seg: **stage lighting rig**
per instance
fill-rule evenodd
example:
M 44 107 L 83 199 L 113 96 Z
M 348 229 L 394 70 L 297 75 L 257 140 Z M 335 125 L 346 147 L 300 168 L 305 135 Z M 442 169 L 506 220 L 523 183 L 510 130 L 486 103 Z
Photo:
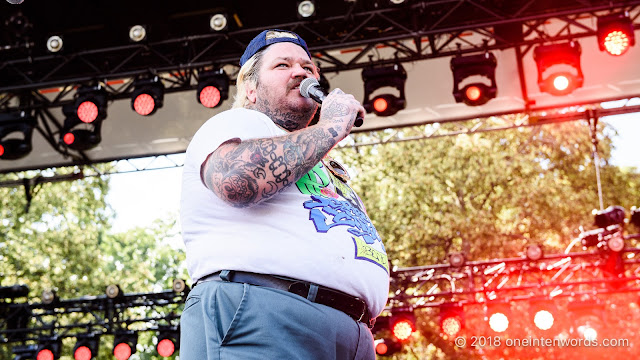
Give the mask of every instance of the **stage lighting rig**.
M 598 17 L 597 22 L 597 38 L 600 51 L 605 51 L 610 54 L 615 56 L 619 56 L 625 53 L 628 49 L 630 47 L 635 45 L 635 36 L 633 23 L 627 12 L 623 13 L 617 13 Z
M 544 255 L 544 252 L 541 246 L 537 244 L 530 244 L 526 246 L 525 250 L 525 254 L 526 258 L 532 261 L 536 261 L 541 259 Z
M 207 108 L 214 108 L 219 106 L 223 101 L 228 99 L 229 85 L 229 78 L 222 68 L 214 71 L 200 72 L 198 80 L 197 97 L 197 101 Z
M 391 314 L 389 321 L 390 327 L 391 332 L 396 340 L 402 342 L 408 341 L 411 337 L 415 329 L 415 323 L 416 321 L 414 313 L 411 311 L 396 311 Z
M 593 210 L 595 225 L 601 228 L 605 228 L 611 225 L 623 225 L 626 217 L 625 209 L 620 206 L 616 205 L 614 206 L 610 206 L 603 210 Z
M 297 1 L 297 12 L 298 18 L 303 19 L 307 19 L 312 17 L 316 14 L 317 6 L 315 1 L 309 0 L 305 0 L 301 1 Z
M 583 85 L 584 78 L 580 63 L 581 47 L 577 41 L 569 41 L 569 42 L 547 45 L 541 45 L 535 48 L 533 55 L 538 71 L 538 84 L 541 91 L 549 93 L 556 96 L 567 95 Z
M 490 51 L 483 54 L 467 56 L 457 56 L 452 58 L 450 64 L 454 78 L 454 83 L 453 94 L 457 103 L 463 102 L 469 106 L 478 106 L 486 103 L 497 96 L 497 89 L 495 77 L 495 70 L 497 65 L 497 61 L 494 55 Z M 460 88 L 464 80 L 471 77 L 490 80 L 488 84 L 486 82 L 476 82 L 468 83 Z
M 104 120 L 107 116 L 106 110 L 107 106 L 107 93 L 105 89 L 102 85 L 99 84 L 94 86 L 84 86 L 79 88 L 76 94 L 77 96 L 74 102 L 76 113 L 80 121 L 87 123 L 91 123 L 97 120 Z
M 364 97 L 363 106 L 368 113 L 374 112 L 377 116 L 391 116 L 395 114 L 406 107 L 405 92 L 405 84 L 407 77 L 405 70 L 400 63 L 387 66 L 365 68 L 362 72 L 362 78 L 364 82 L 365 92 Z M 398 96 L 386 93 L 377 95 L 372 98 L 373 93 L 382 88 L 388 87 L 393 88 L 399 92 Z
M 56 53 L 62 50 L 64 45 L 63 39 L 61 36 L 57 35 L 53 35 L 48 38 L 46 44 L 47 50 L 52 53 Z
M 65 118 L 60 135 L 60 143 L 63 144 L 69 148 L 80 151 L 89 150 L 97 146 L 101 141 L 101 132 L 102 118 L 98 117 L 92 123 L 87 123 L 80 120 L 76 111 L 76 108 L 74 104 L 68 104 L 63 106 L 62 110 Z
M 485 310 L 486 312 L 486 318 L 488 322 L 491 329 L 492 330 L 497 333 L 503 333 L 508 329 L 510 322 L 509 318 L 511 314 L 511 310 L 508 304 L 491 304 L 486 306 Z
M 221 31 L 226 30 L 228 26 L 228 22 L 227 17 L 225 14 L 217 13 L 219 14 L 214 14 L 210 19 L 210 26 L 211 30 L 216 31 Z
M 390 356 L 402 350 L 402 345 L 398 342 L 391 339 L 385 338 L 374 340 L 374 346 L 376 355 L 383 356 Z
M 453 267 L 463 267 L 466 262 L 466 257 L 464 253 L 460 252 L 452 252 L 447 255 L 448 260 L 449 264 Z
M 0 114 L 0 159 L 5 160 L 14 160 L 22 158 L 28 155 L 32 150 L 32 134 L 37 122 L 35 117 L 24 111 L 8 113 Z
M 530 302 L 529 314 L 533 323 L 537 329 L 544 331 L 550 330 L 556 322 L 556 318 L 554 315 L 557 309 L 552 301 L 546 300 L 538 300 Z
M 135 25 L 129 28 L 129 37 L 132 42 L 140 42 L 146 39 L 147 37 L 147 30 L 146 26 L 142 25 Z
M 161 80 L 157 75 L 150 78 L 143 78 L 135 80 L 133 84 L 134 90 L 131 97 L 131 106 L 134 111 L 143 116 L 149 116 L 155 113 L 155 111 L 163 106 L 164 90 L 164 86 Z
M 634 207 L 631 208 L 630 224 L 631 223 L 635 225 L 635 226 L 640 228 L 640 208 Z

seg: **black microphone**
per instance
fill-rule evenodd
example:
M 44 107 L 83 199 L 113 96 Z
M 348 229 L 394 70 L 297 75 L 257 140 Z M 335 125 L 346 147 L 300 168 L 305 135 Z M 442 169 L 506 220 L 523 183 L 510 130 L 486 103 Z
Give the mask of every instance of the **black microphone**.
M 303 97 L 312 99 L 318 103 L 322 104 L 326 97 L 326 93 L 315 78 L 305 78 L 301 83 L 299 89 L 300 89 L 300 93 Z M 363 118 L 358 116 L 357 116 L 353 126 L 360 127 L 363 123 Z

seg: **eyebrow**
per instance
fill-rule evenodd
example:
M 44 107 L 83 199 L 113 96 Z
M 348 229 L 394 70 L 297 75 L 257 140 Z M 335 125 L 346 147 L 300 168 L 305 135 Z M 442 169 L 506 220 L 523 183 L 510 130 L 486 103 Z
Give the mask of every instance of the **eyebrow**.
M 296 61 L 291 57 L 278 57 L 274 59 L 274 61 L 278 61 L 283 60 L 290 62 Z M 313 62 L 305 59 L 305 60 L 301 61 L 305 64 L 309 64 L 313 65 Z

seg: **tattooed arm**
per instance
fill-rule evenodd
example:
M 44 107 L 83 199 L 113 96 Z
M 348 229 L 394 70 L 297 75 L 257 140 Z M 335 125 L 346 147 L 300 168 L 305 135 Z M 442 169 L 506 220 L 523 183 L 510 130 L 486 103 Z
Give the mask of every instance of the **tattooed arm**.
M 204 184 L 220 198 L 235 207 L 248 207 L 270 198 L 298 180 L 309 171 L 341 140 L 348 135 L 358 112 L 364 113 L 364 110 L 354 98 L 336 89 L 325 100 L 318 124 L 312 127 L 299 130 L 278 137 L 251 139 L 240 142 L 228 142 L 222 145 L 209 156 L 202 166 Z

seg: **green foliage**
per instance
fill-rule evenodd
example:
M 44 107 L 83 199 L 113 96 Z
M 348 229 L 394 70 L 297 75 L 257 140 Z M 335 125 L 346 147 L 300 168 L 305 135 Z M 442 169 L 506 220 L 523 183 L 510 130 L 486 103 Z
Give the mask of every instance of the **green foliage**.
M 103 295 L 108 284 L 118 284 L 125 293 L 151 292 L 169 289 L 174 278 L 187 278 L 184 262 L 184 252 L 174 246 L 176 234 L 174 221 L 159 220 L 147 228 L 137 228 L 121 233 L 113 233 L 110 228 L 113 212 L 104 201 L 109 189 L 109 177 L 89 177 L 78 180 L 48 183 L 35 186 L 28 211 L 24 208 L 27 203 L 24 187 L 0 188 L 0 285 L 24 284 L 30 287 L 29 301 L 40 302 L 40 295 L 44 289 L 54 289 L 62 300 L 90 295 Z M 139 351 L 132 359 L 156 359 L 152 333 L 142 333 L 139 340 Z M 112 359 L 113 337 L 101 338 L 100 359 Z M 0 176 L 3 181 L 52 175 L 46 171 L 42 173 L 10 174 Z M 63 359 L 69 359 L 76 339 L 70 338 L 64 341 Z M 0 358 L 11 358 L 6 352 L 11 347 L 3 346 Z M 76 169 L 56 169 L 57 174 L 70 173 Z M 107 170 L 110 165 L 102 165 L 102 170 Z M 141 324 L 133 324 L 130 328 L 134 329 Z

